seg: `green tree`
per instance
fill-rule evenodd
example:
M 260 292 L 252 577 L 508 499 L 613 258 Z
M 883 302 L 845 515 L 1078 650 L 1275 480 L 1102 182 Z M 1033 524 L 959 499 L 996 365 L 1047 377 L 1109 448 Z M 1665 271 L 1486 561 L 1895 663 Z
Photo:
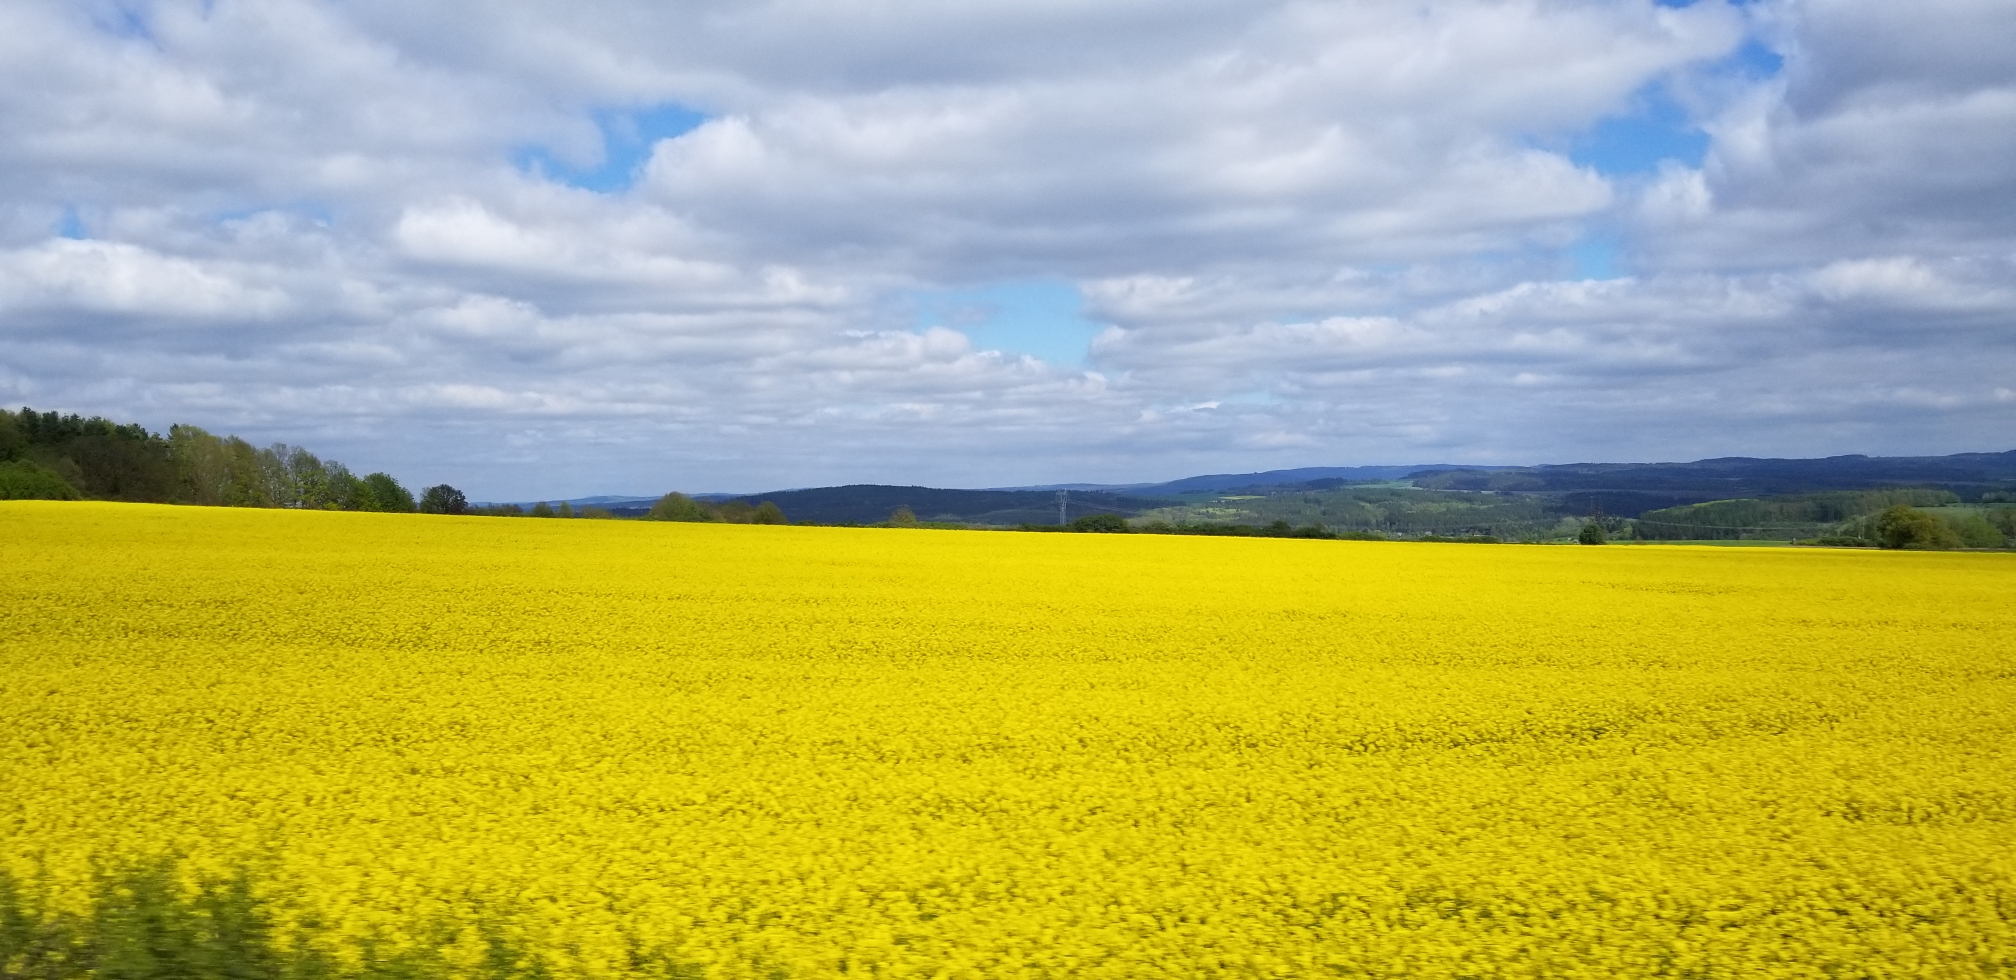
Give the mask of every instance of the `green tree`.
M 556 516 L 563 518 L 574 518 L 576 514 L 570 503 L 563 500 L 555 510 Z
M 1989 513 L 1988 520 L 2011 542 L 2016 544 L 2016 508 L 1999 508 Z
M 79 491 L 55 472 L 24 459 L 0 462 L 0 499 L 16 500 L 23 499 L 73 500 L 81 499 Z
M 894 527 L 916 527 L 919 522 L 913 510 L 907 505 L 898 505 L 891 513 L 887 521 L 888 524 Z
M 1071 529 L 1076 532 L 1097 533 L 1126 533 L 1132 530 L 1126 519 L 1117 514 L 1101 513 L 1081 516 L 1071 522 Z
M 1595 518 L 1584 523 L 1577 536 L 1578 543 L 1585 545 L 1601 545 L 1607 543 L 1608 536 L 1601 522 Z
M 1898 504 L 1887 509 L 1877 516 L 1872 526 L 1875 538 L 1881 547 L 1893 549 L 1932 550 L 1948 549 L 1960 546 L 1960 539 L 1946 524 L 1933 515 L 1905 504 Z
M 329 473 L 320 459 L 306 449 L 297 446 L 289 449 L 285 461 L 289 479 L 293 488 L 296 506 L 308 509 L 321 509 L 334 502 Z
M 11 459 L 33 463 L 60 476 L 86 499 L 164 502 L 175 498 L 175 481 L 165 441 L 136 424 L 119 425 L 101 417 L 86 418 L 24 408 L 18 413 L 0 411 L 0 461 Z
M 383 472 L 374 472 L 363 478 L 368 505 L 361 509 L 384 512 L 413 512 L 416 508 L 416 503 L 412 495 L 393 477 Z
M 327 461 L 325 468 L 329 489 L 329 500 L 323 505 L 325 509 L 358 510 L 375 510 L 375 500 L 365 481 L 355 476 L 344 464 L 334 461 Z
M 170 427 L 168 439 L 170 454 L 178 486 L 177 499 L 182 502 L 206 506 L 223 506 L 230 495 L 230 470 L 229 453 L 222 440 L 197 426 L 178 424 Z
M 1966 513 L 1955 517 L 1947 518 L 1945 522 L 1964 548 L 2002 548 L 2008 544 L 2003 533 L 1991 522 L 1979 513 Z
M 753 524 L 778 525 L 783 525 L 788 523 L 782 511 L 774 502 L 764 501 L 757 506 L 750 516 L 749 522 Z
M 546 501 L 540 501 L 535 504 L 529 512 L 529 517 L 548 518 L 555 516 L 553 508 Z
M 257 462 L 263 493 L 271 506 L 292 508 L 300 506 L 299 489 L 294 480 L 288 460 L 294 448 L 282 443 L 277 443 L 257 451 Z
M 710 522 L 718 520 L 713 510 L 704 504 L 678 492 L 670 492 L 655 503 L 645 517 L 650 520 L 682 522 Z
M 463 492 L 446 483 L 424 489 L 418 505 L 420 512 L 432 514 L 455 515 L 465 514 L 468 509 L 467 499 Z
M 269 474 L 260 450 L 236 435 L 223 438 L 226 471 L 225 500 L 226 506 L 271 507 L 280 504 L 269 495 Z
M 27 437 L 22 431 L 12 412 L 0 411 L 0 462 L 7 462 L 19 458 L 26 452 L 29 443 Z M 27 413 L 28 409 L 24 408 L 22 412 Z

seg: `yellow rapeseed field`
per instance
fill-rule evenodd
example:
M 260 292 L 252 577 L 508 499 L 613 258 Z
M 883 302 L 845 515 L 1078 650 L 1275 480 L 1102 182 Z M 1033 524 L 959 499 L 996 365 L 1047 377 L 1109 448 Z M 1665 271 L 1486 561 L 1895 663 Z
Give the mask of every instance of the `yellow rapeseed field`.
M 17 502 L 0 507 L 0 859 L 35 917 L 90 917 L 100 881 L 120 869 L 169 860 L 186 894 L 241 874 L 276 923 L 273 943 L 357 972 L 401 955 L 445 975 L 823 977 L 2010 977 L 2016 966 L 2016 556 L 1767 549 L 1541 547 L 631 523 Z

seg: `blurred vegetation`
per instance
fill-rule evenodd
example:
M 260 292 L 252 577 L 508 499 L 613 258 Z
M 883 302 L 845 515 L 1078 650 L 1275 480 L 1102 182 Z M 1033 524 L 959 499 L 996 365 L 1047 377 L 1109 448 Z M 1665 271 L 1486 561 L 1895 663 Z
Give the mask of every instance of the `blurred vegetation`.
M 544 963 L 516 949 L 487 927 L 473 935 L 439 936 L 397 949 L 366 942 L 362 963 L 338 963 L 306 943 L 276 941 L 275 920 L 243 874 L 219 881 L 191 877 L 167 859 L 103 875 L 88 915 L 50 913 L 31 907 L 19 882 L 0 869 L 0 977 L 40 980 L 336 980 L 421 980 L 456 977 L 468 980 L 543 979 L 551 974 Z M 704 974 L 691 966 L 646 960 L 641 975 L 669 980 L 695 980 Z M 325 928 L 312 919 L 299 924 L 312 934 Z

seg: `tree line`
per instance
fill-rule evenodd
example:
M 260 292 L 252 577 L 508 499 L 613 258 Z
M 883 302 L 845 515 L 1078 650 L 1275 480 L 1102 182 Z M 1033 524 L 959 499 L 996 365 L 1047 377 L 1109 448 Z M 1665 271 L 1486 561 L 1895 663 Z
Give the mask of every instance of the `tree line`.
M 1781 530 L 1791 537 L 1804 537 L 1901 505 L 1917 508 L 1947 506 L 1961 502 L 1951 491 L 1931 488 L 1887 488 L 1878 490 L 1825 492 L 1760 498 L 1725 499 L 1643 512 L 1635 521 L 1635 536 L 1646 540 L 1735 539 L 1763 530 Z
M 279 443 L 260 448 L 234 435 L 218 436 L 194 425 L 174 424 L 164 437 L 136 424 L 120 424 L 104 418 L 43 412 L 24 407 L 19 412 L 0 411 L 0 499 L 82 499 L 203 505 L 406 512 L 455 504 L 462 496 L 451 487 L 430 488 L 420 501 L 395 478 L 381 471 L 359 476 L 339 461 L 322 459 L 303 447 Z
M 0 499 L 83 499 L 227 506 L 572 518 L 611 518 L 603 508 L 537 503 L 529 509 L 513 504 L 472 507 L 462 492 L 446 484 L 428 487 L 417 498 L 387 472 L 356 475 L 343 464 L 283 442 L 260 448 L 234 435 L 218 436 L 192 425 L 174 424 L 164 437 L 139 425 L 27 409 L 0 412 Z M 1641 539 L 1737 538 L 1771 529 L 1821 531 L 1815 543 L 1921 549 L 2007 547 L 2016 542 L 2016 508 L 1992 507 L 1976 512 L 1934 514 L 1917 508 L 1951 506 L 1959 499 L 1947 490 L 1892 488 L 1712 502 L 1647 512 L 1637 519 L 1622 521 L 1616 531 Z M 1339 510 L 1325 497 L 1284 498 L 1347 525 L 1341 529 L 1317 519 L 1297 527 L 1284 516 L 1264 524 L 1148 520 L 1136 523 L 1112 512 L 1087 515 L 1063 525 L 1022 524 L 1019 530 L 1378 540 L 1388 535 L 1355 524 L 1365 515 Z M 739 499 L 715 502 L 673 492 L 653 503 L 644 520 L 778 525 L 789 523 L 776 502 Z M 1456 535 L 1424 534 L 1418 540 L 1493 543 L 1503 539 L 1467 513 Z M 1594 517 L 1580 525 L 1582 543 L 1604 543 L 1609 531 Z M 880 526 L 926 527 L 905 504 Z M 1442 510 L 1476 503 L 1444 496 L 1410 506 Z M 2002 504 L 2011 494 L 1998 491 L 1982 496 L 1982 504 Z M 1347 503 L 1369 509 L 1369 501 L 1353 500 Z
M 121 424 L 105 418 L 36 411 L 26 406 L 17 412 L 0 410 L 0 499 L 96 500 L 224 506 L 572 518 L 611 518 L 606 509 L 540 502 L 528 508 L 512 503 L 473 507 L 463 492 L 447 483 L 425 488 L 417 497 L 388 472 L 357 475 L 341 462 L 322 458 L 302 447 L 281 443 L 260 447 L 234 435 L 219 436 L 193 425 L 173 424 L 164 437 L 138 424 Z M 655 504 L 646 519 L 754 524 L 787 524 L 776 503 L 708 502 L 672 492 Z
M 1993 506 L 2006 494 L 1984 493 L 1979 509 L 1955 509 L 1961 498 L 1948 490 L 1932 488 L 1887 488 L 1862 491 L 1840 491 L 1754 499 L 1722 500 L 1646 512 L 1630 523 L 1633 536 L 1646 540 L 1736 540 L 1748 537 L 1804 539 L 1831 546 L 1873 546 L 1898 549 L 2004 548 L 2016 541 L 2016 509 Z
M 645 519 L 660 521 L 782 525 L 788 522 L 782 510 L 773 502 L 767 500 L 754 505 L 739 499 L 717 503 L 690 497 L 679 492 L 670 492 L 657 501 L 645 515 Z

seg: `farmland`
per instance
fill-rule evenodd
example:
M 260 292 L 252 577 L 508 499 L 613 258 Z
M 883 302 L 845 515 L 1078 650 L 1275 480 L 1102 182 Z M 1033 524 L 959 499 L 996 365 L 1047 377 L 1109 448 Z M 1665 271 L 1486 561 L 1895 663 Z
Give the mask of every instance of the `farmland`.
M 1 973 L 80 974 L 150 880 L 193 921 L 184 945 L 258 944 L 211 956 L 334 975 L 833 977 L 1992 977 L 2016 972 L 2016 555 L 1665 547 L 1589 548 L 562 521 L 26 501 L 0 505 L 0 858 L 7 882 Z M 226 905 L 245 911 L 245 934 L 219 928 Z

